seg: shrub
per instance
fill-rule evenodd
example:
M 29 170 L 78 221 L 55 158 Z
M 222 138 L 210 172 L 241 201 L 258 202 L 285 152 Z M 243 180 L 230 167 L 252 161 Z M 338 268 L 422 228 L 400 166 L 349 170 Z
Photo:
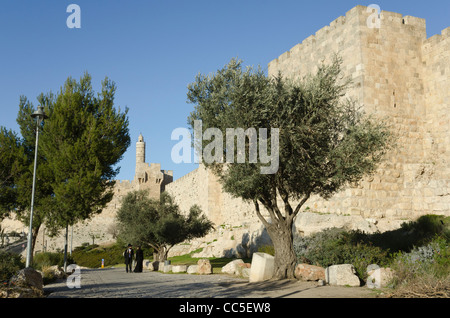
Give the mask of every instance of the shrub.
M 359 231 L 346 231 L 342 229 L 332 228 L 312 235 L 308 237 L 298 239 L 294 241 L 294 249 L 297 254 L 298 261 L 326 267 L 337 264 L 353 264 L 357 274 L 360 279 L 365 280 L 367 277 L 366 269 L 371 264 L 376 264 L 383 267 L 387 262 L 387 252 L 378 247 L 364 241 L 365 234 Z
M 299 262 L 313 264 L 314 262 L 314 257 L 312 254 L 322 248 L 324 243 L 331 244 L 335 241 L 339 239 L 344 231 L 343 229 L 335 228 L 330 228 L 324 230 L 305 237 L 297 237 L 293 243 L 295 252 L 297 256 Z
M 36 253 L 33 258 L 32 267 L 36 269 L 41 270 L 46 267 L 50 267 L 56 265 L 60 267 L 64 267 L 64 253 L 60 252 L 42 252 L 40 253 Z M 67 264 L 71 264 L 74 262 L 72 257 L 71 257 L 69 253 L 67 255 Z
M 396 253 L 391 265 L 395 272 L 394 283 L 395 290 L 394 295 L 397 297 L 450 297 L 449 291 L 450 289 L 450 252 L 447 237 L 437 236 L 426 246 L 415 247 L 409 252 L 400 252 Z
M 72 254 L 74 261 L 77 265 L 92 268 L 97 268 L 101 267 L 102 258 L 104 261 L 104 266 L 110 266 L 124 262 L 123 253 L 126 248 L 119 244 L 115 244 L 109 247 L 89 246 L 84 246 L 75 248 Z M 144 250 L 144 257 L 148 257 L 149 254 L 148 251 Z
M 2 283 L 6 282 L 21 269 L 22 269 L 26 266 L 25 265 L 20 255 L 13 253 L 0 251 L 0 283 Z

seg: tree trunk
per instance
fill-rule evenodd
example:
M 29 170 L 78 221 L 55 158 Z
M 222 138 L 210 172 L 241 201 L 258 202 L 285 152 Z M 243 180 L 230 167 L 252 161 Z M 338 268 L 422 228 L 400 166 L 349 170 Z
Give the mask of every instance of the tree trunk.
M 34 253 L 38 232 L 39 234 L 40 224 L 39 226 L 33 227 L 32 230 L 32 237 L 31 256 L 30 265 L 31 265 Z
M 297 260 L 293 247 L 293 239 L 292 226 L 286 226 L 281 226 L 278 228 L 274 227 L 270 229 L 267 229 L 273 243 L 275 252 L 275 266 L 273 279 L 277 280 L 282 279 L 295 279 L 294 273 Z
M 162 246 L 161 246 L 157 249 L 157 253 L 158 261 L 162 262 L 166 260 L 167 260 L 168 253 L 170 248 L 168 248 L 164 245 Z

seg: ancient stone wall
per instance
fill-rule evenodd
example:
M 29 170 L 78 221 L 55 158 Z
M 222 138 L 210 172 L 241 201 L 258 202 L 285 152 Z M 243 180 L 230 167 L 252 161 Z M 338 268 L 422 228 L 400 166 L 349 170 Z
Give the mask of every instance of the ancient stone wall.
M 314 210 L 341 214 L 362 215 L 368 217 L 413 219 L 420 215 L 429 213 L 450 214 L 450 202 L 448 198 L 450 184 L 448 159 L 449 121 L 449 55 L 448 28 L 438 35 L 426 40 L 425 20 L 396 13 L 383 11 L 379 15 L 380 23 L 379 28 L 369 24 L 372 11 L 362 6 L 357 6 L 335 20 L 276 59 L 269 63 L 269 75 L 281 74 L 289 78 L 300 79 L 315 71 L 320 62 L 329 62 L 334 53 L 341 55 L 344 76 L 349 77 L 354 81 L 348 95 L 356 100 L 366 112 L 388 121 L 397 139 L 397 145 L 374 175 L 364 179 L 355 186 L 341 192 L 328 201 L 313 197 L 308 203 Z

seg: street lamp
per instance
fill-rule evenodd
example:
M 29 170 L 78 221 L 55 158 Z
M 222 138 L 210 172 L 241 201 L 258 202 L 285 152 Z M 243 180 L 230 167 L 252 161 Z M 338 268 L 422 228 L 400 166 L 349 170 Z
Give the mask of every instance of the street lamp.
M 35 183 L 36 176 L 37 156 L 38 149 L 39 129 L 41 122 L 45 119 L 49 117 L 45 114 L 43 106 L 38 106 L 38 108 L 31 116 L 33 119 L 36 118 L 36 143 L 35 148 L 34 169 L 33 173 L 32 196 L 31 200 L 30 219 L 28 238 L 27 249 L 26 267 L 30 266 L 32 255 L 32 233 L 33 211 L 34 205 Z

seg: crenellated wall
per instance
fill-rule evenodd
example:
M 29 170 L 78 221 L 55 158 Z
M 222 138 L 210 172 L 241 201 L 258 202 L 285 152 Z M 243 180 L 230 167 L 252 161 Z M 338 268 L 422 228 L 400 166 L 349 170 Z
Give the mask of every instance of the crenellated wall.
M 373 13 L 365 7 L 358 5 L 296 46 L 269 63 L 269 75 L 281 74 L 289 78 L 300 79 L 314 72 L 322 61 L 329 62 L 334 53 L 338 53 L 343 59 L 343 74 L 353 80 L 352 87 L 348 93 L 366 112 L 387 120 L 397 138 L 397 147 L 388 156 L 375 175 L 366 178 L 353 187 L 341 192 L 328 201 L 314 198 L 307 203 L 315 210 L 340 214 L 350 214 L 381 218 L 385 217 L 410 219 L 427 213 L 450 214 L 449 140 L 449 114 L 450 110 L 449 95 L 449 27 L 440 34 L 427 39 L 425 20 L 392 12 L 381 11 L 379 28 L 369 26 L 368 20 Z

